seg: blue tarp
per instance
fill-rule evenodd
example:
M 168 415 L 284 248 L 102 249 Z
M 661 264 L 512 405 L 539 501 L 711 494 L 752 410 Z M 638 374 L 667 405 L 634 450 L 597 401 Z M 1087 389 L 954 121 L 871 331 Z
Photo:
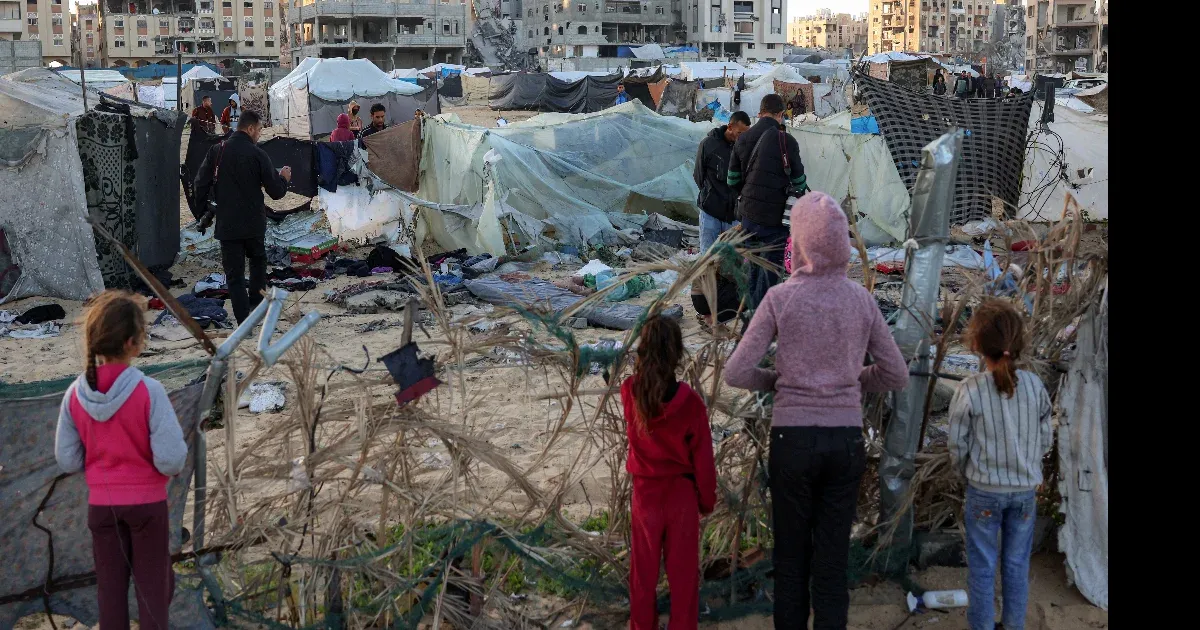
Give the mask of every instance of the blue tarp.
M 395 80 L 407 82 L 415 85 L 419 85 L 418 80 L 418 78 L 413 77 L 415 78 L 398 78 Z
M 851 119 L 851 132 L 859 134 L 880 134 L 878 123 L 874 116 L 864 116 Z
M 697 53 L 699 52 L 697 48 L 693 46 L 677 46 L 675 47 L 664 47 L 664 52 L 669 54 L 676 53 Z
M 618 46 L 617 53 L 617 58 L 634 58 L 635 56 L 632 51 L 632 47 L 628 46 Z

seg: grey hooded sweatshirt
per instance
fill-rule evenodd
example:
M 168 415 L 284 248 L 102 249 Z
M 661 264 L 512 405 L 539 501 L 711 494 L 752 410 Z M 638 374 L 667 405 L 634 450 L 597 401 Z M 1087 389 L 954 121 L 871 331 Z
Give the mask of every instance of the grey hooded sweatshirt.
M 104 365 L 98 371 L 100 391 L 93 390 L 82 374 L 63 397 L 56 434 L 55 457 L 61 469 L 68 473 L 84 471 L 89 488 L 89 503 L 93 505 L 128 505 L 152 503 L 166 499 L 166 485 L 169 477 L 179 474 L 185 466 L 188 448 L 172 405 L 162 384 L 132 367 Z

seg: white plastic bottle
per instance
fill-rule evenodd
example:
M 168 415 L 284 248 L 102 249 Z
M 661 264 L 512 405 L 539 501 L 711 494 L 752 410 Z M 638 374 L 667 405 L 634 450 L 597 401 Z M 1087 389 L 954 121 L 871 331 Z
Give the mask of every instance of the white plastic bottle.
M 926 591 L 922 597 L 922 601 L 927 609 L 946 609 L 951 608 L 964 607 L 968 605 L 968 596 L 965 590 L 957 590 L 933 591 Z

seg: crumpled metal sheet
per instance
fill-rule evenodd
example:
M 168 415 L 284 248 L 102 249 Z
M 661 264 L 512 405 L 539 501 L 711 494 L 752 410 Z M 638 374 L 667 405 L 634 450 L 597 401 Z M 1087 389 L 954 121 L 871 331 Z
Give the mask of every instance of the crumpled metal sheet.
M 47 534 L 33 526 L 34 519 L 52 532 L 54 556 L 53 580 L 90 573 L 93 569 L 91 536 L 87 526 L 88 489 L 83 474 L 70 475 L 59 480 L 40 515 L 37 509 L 61 473 L 54 458 L 54 440 L 63 391 L 54 394 L 33 398 L 0 400 L 0 461 L 4 467 L 0 482 L 0 504 L 5 508 L 5 518 L 0 521 L 0 597 L 17 594 L 42 586 L 46 578 L 49 561 Z M 195 446 L 203 382 L 171 391 L 169 395 L 189 445 L 186 468 L 168 485 L 171 530 L 170 547 L 172 554 L 182 550 L 182 522 L 193 471 L 192 451 Z M 51 612 L 69 616 L 89 626 L 97 625 L 98 615 L 95 585 L 53 593 L 49 599 Z M 10 630 L 17 619 L 44 610 L 43 600 L 36 599 L 0 606 L 0 630 Z M 197 627 L 196 610 L 181 609 L 187 617 L 177 619 L 178 602 L 172 606 L 171 627 Z M 133 604 L 131 610 L 135 616 L 137 606 Z
M 952 129 L 924 148 L 921 169 L 913 189 L 913 209 L 909 234 L 920 246 L 914 251 L 910 250 L 905 263 L 906 272 L 900 315 L 893 331 L 894 339 L 909 363 L 911 372 L 927 375 L 932 372 L 931 340 L 932 334 L 929 323 L 935 321 L 945 241 L 949 234 L 949 221 L 963 132 Z M 889 521 L 898 511 L 905 511 L 893 539 L 893 547 L 906 548 L 911 540 L 913 523 L 911 507 L 903 503 L 915 471 L 915 455 L 919 448 L 920 432 L 930 377 L 913 375 L 905 389 L 896 393 L 892 417 L 887 427 L 879 468 L 881 522 Z

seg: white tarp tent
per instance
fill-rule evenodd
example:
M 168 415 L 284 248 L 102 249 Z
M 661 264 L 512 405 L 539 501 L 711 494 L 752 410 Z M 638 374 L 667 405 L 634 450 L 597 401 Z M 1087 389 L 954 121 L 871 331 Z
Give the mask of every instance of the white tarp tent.
M 99 92 L 130 83 L 120 72 L 112 70 L 88 69 L 81 80 L 81 70 L 57 70 L 58 74 L 79 85 L 85 79 L 88 88 Z
M 697 90 L 696 104 L 697 108 L 703 107 L 715 99 L 727 110 L 734 111 L 739 109 L 745 111 L 753 116 L 757 111 L 763 97 L 769 94 L 775 93 L 774 80 L 788 83 L 807 84 L 811 83 L 795 69 L 786 64 L 776 66 L 768 73 L 752 80 L 747 78 L 746 88 L 741 92 L 741 104 L 735 107 L 732 103 L 733 88 L 722 87 L 710 89 Z
M 1034 221 L 1057 221 L 1061 217 L 1068 192 L 1073 195 L 1092 220 L 1108 219 L 1109 168 L 1108 163 L 1108 116 L 1082 113 L 1066 107 L 1054 107 L 1055 122 L 1049 123 L 1049 134 L 1036 132 L 1042 113 L 1043 104 L 1036 100 L 1031 111 L 1030 128 L 1037 136 L 1027 152 L 1022 176 L 1021 211 L 1019 218 Z M 1060 165 L 1059 148 L 1063 153 Z
M 652 60 L 658 60 L 665 59 L 666 55 L 662 47 L 657 44 L 647 44 L 639 47 L 632 47 L 630 50 L 636 59 Z
M 222 75 L 203 65 L 198 65 L 185 72 L 182 76 L 183 85 L 186 87 L 187 83 L 193 79 L 214 78 L 220 78 Z
M 679 78 L 689 81 L 730 77 L 736 80 L 740 76 L 745 75 L 747 81 L 766 73 L 759 68 L 749 68 L 735 62 L 709 62 L 687 61 L 679 63 Z
M 367 59 L 324 58 L 307 57 L 293 71 L 270 87 L 269 96 L 272 124 L 280 127 L 286 135 L 310 138 L 329 133 L 335 128 L 337 115 L 345 111 L 345 105 L 351 100 L 356 100 L 366 113 L 374 103 L 383 103 L 387 112 L 387 124 L 392 125 L 412 119 L 416 109 L 424 108 L 428 111 L 436 111 L 436 94 L 432 89 L 421 98 L 415 97 L 426 90 L 416 85 L 392 78 Z

